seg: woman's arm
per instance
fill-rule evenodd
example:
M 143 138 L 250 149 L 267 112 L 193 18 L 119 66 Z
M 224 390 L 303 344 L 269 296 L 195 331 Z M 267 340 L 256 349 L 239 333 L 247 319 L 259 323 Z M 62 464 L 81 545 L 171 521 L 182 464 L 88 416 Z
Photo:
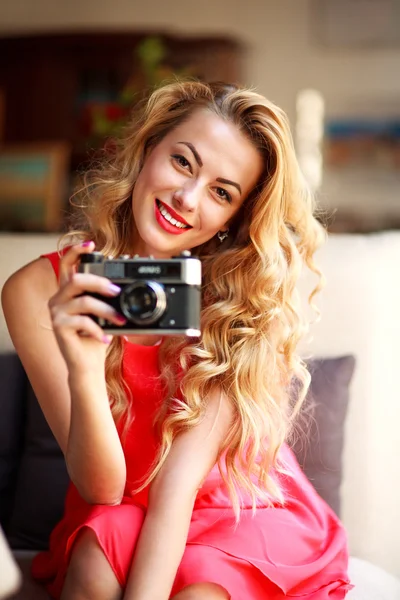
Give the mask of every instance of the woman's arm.
M 50 318 L 48 301 L 60 291 L 49 260 L 43 258 L 37 260 L 18 271 L 5 283 L 2 293 L 3 309 L 12 340 L 26 371 L 45 416 L 65 456 L 69 475 L 81 494 L 89 503 L 114 504 L 120 501 L 125 484 L 126 472 L 124 457 L 109 405 L 100 354 L 105 354 L 106 345 L 93 339 L 81 340 L 89 356 L 91 344 L 97 344 L 90 363 L 87 359 L 78 359 L 76 369 L 69 371 L 54 334 L 54 324 Z M 97 361 L 101 368 L 96 370 L 87 367 Z M 79 353 L 75 350 L 75 356 L 79 357 Z
M 179 435 L 173 443 L 171 450 L 165 463 L 151 486 L 149 498 L 149 505 L 136 550 L 124 600 L 168 600 L 178 568 L 184 552 L 194 503 L 199 488 L 216 461 L 221 445 L 227 434 L 233 419 L 233 408 L 231 403 L 216 389 L 210 396 L 205 416 L 201 423 L 187 432 Z

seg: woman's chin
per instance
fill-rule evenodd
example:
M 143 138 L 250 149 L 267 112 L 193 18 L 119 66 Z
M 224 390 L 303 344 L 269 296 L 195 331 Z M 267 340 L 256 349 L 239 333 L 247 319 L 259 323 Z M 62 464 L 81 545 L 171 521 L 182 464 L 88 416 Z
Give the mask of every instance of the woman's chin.
M 179 255 L 185 248 L 181 244 L 177 244 L 162 242 L 156 243 L 156 240 L 151 241 L 153 242 L 144 245 L 138 255 L 145 256 L 151 256 L 155 258 L 170 258 Z
M 141 233 L 140 228 L 137 232 L 139 239 L 139 243 L 135 244 L 136 252 L 140 256 L 154 256 L 154 258 L 168 258 L 179 255 L 183 250 L 190 250 L 208 241 L 203 239 L 197 240 L 189 232 L 185 232 L 179 235 L 175 235 L 162 230 L 158 224 L 154 224 L 157 226 L 147 226 Z

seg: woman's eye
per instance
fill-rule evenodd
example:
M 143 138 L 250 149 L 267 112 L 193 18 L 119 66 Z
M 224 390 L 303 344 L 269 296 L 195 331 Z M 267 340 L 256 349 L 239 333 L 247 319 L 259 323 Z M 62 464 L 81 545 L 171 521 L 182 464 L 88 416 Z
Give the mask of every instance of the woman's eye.
M 185 169 L 189 168 L 190 172 L 191 170 L 191 166 L 189 162 L 184 156 L 177 154 L 171 156 L 176 161 L 178 165 Z
M 217 187 L 216 190 L 217 195 L 222 199 L 227 201 L 230 203 L 232 202 L 232 198 L 230 194 L 223 188 Z

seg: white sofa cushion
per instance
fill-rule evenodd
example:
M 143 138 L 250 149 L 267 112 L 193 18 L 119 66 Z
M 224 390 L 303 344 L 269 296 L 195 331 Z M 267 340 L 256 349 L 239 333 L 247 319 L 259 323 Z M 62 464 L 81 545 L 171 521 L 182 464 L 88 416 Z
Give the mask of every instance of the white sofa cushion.
M 11 553 L 1 527 L 0 529 L 0 600 L 8 597 L 17 590 L 21 583 L 21 574 Z
M 348 600 L 400 600 L 400 581 L 382 569 L 372 564 L 357 558 L 351 558 L 349 564 L 349 573 L 351 582 L 355 586 L 347 595 Z
M 350 392 L 351 393 L 345 435 L 344 462 L 344 478 L 342 486 L 342 517 L 349 534 L 351 554 L 379 565 L 400 577 L 400 470 L 398 460 L 398 429 L 400 421 L 400 379 L 399 375 L 400 357 L 400 232 L 386 232 L 369 235 L 331 235 L 327 244 L 317 253 L 317 261 L 329 281 L 317 302 L 322 312 L 322 319 L 310 329 L 314 337 L 311 344 L 302 344 L 302 352 L 320 357 L 354 354 L 357 361 Z M 304 273 L 300 288 L 304 301 L 315 280 L 309 273 Z

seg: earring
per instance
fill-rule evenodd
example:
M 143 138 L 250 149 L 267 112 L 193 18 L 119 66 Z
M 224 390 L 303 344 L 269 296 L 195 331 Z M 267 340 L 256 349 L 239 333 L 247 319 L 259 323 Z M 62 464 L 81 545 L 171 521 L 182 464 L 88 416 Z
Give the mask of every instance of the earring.
M 217 234 L 217 236 L 219 240 L 221 243 L 227 238 L 229 233 L 229 229 L 228 229 L 224 231 L 219 231 Z

